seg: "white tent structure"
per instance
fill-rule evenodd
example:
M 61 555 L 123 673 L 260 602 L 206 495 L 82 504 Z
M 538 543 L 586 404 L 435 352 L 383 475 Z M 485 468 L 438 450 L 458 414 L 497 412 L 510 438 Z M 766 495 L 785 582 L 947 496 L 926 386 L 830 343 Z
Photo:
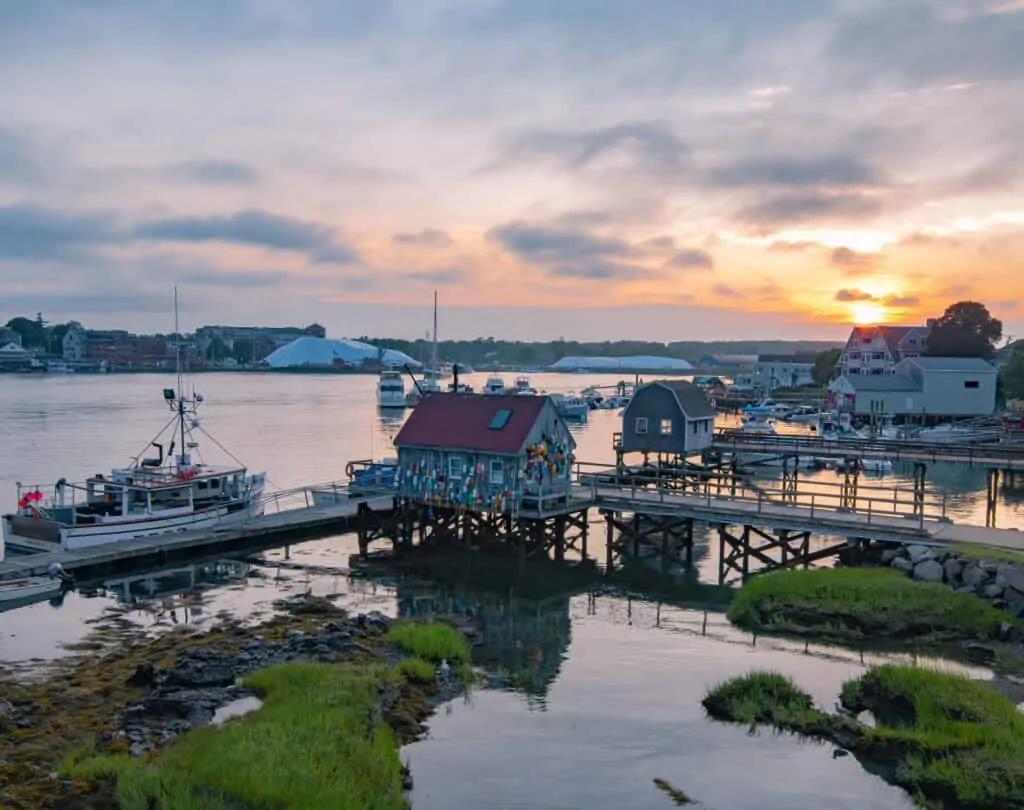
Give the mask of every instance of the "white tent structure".
M 663 371 L 685 372 L 693 369 L 692 365 L 685 360 L 673 358 L 653 356 L 593 357 L 570 356 L 562 358 L 547 368 L 552 371 L 634 371 L 638 372 Z
M 394 350 L 381 350 L 369 344 L 349 339 L 334 339 L 303 336 L 277 349 L 265 358 L 264 363 L 271 368 L 279 369 L 290 368 L 307 368 L 349 366 L 358 366 L 365 362 L 375 362 L 379 360 L 384 365 L 400 367 L 404 365 L 419 367 L 420 363 L 402 352 Z

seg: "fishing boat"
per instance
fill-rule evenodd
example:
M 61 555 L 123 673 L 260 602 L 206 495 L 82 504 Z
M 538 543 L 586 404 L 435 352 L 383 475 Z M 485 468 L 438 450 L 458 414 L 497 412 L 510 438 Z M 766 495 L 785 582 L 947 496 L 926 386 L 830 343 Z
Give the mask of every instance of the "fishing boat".
M 377 399 L 379 408 L 406 408 L 406 400 L 404 379 L 401 372 L 395 369 L 387 368 L 380 372 L 377 389 Z
M 782 417 L 783 421 L 801 424 L 816 424 L 821 418 L 823 414 L 820 408 L 812 405 L 799 405 L 789 413 Z
M 206 464 L 199 452 L 198 435 L 204 435 L 220 446 L 202 427 L 197 411 L 204 398 L 198 393 L 186 394 L 179 345 L 177 353 L 177 388 L 163 388 L 163 400 L 174 416 L 147 446 L 157 449 L 156 457 L 133 457 L 127 466 L 91 476 L 82 483 L 72 483 L 61 477 L 50 487 L 17 485 L 17 510 L 2 517 L 3 534 L 7 547 L 32 552 L 81 549 L 186 531 L 209 530 L 263 513 L 262 495 L 266 482 L 266 473 L 251 473 L 239 462 L 221 466 Z M 177 330 L 177 294 L 175 290 L 175 334 Z
M 583 421 L 587 420 L 590 410 L 590 405 L 586 400 L 572 393 L 566 395 L 555 393 L 549 395 L 556 409 L 563 419 L 577 421 Z
M 537 394 L 537 390 L 530 385 L 530 381 L 528 377 L 524 375 L 521 375 L 516 377 L 514 384 L 514 393 L 521 395 L 533 395 Z
M 503 379 L 498 376 L 491 376 L 487 378 L 482 390 L 482 393 L 486 395 L 501 395 L 506 393 L 506 385 Z

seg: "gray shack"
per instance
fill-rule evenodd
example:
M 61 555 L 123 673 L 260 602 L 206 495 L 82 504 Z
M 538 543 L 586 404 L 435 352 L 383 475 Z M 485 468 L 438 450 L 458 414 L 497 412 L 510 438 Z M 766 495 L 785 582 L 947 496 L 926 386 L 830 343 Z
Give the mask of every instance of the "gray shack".
M 700 453 L 713 443 L 715 411 L 704 392 L 694 384 L 680 380 L 660 380 L 638 387 L 624 412 L 620 446 L 621 453 L 640 452 L 684 456 Z

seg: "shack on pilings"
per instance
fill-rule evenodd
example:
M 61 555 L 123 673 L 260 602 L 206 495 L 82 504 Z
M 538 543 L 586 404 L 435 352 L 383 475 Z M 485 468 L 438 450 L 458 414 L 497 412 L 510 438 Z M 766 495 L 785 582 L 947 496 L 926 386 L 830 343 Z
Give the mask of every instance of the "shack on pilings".
M 408 419 L 394 440 L 398 458 L 397 486 L 399 498 L 409 503 L 497 515 L 538 514 L 565 509 L 571 500 L 575 442 L 567 426 L 548 397 L 516 395 L 434 394 L 425 397 Z
M 620 467 L 624 453 L 642 453 L 646 465 L 652 455 L 660 460 L 670 459 L 677 462 L 689 456 L 699 454 L 713 444 L 715 411 L 703 390 L 690 382 L 679 380 L 658 380 L 638 387 L 623 414 L 622 432 L 616 438 L 616 449 Z

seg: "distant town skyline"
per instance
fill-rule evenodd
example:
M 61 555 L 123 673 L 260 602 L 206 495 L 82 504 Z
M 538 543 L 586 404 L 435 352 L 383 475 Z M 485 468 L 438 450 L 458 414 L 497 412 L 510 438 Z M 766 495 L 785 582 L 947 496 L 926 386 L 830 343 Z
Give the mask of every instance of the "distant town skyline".
M 42 311 L 48 319 L 149 332 L 172 331 L 171 286 L 181 285 L 183 328 L 212 323 L 276 325 L 322 323 L 332 335 L 418 338 L 430 329 L 430 292 L 440 289 L 442 337 L 600 340 L 843 339 L 851 323 L 921 323 L 957 299 L 983 300 L 1012 336 L 1024 333 L 1024 164 L 1018 144 L 1024 118 L 1024 1 L 700 0 L 627 4 L 611 0 L 422 0 L 416 3 L 312 0 L 301 4 L 54 0 L 5 8 L 0 44 L 4 115 L 0 130 L 0 319 Z

